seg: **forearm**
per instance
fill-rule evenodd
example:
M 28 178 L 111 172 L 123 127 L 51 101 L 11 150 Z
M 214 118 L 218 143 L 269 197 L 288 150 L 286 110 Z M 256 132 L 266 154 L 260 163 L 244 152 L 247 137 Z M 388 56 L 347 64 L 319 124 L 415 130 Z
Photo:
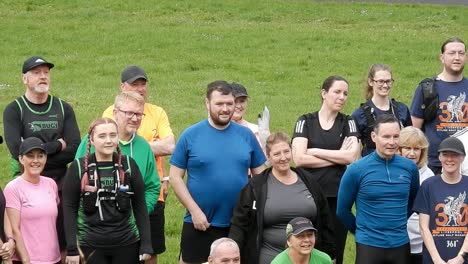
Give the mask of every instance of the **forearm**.
M 300 167 L 309 168 L 319 168 L 331 166 L 335 165 L 336 164 L 332 162 L 325 159 L 323 159 L 313 155 L 309 155 L 306 151 L 306 154 L 301 154 L 293 155 L 294 163 L 295 161 L 296 166 Z
M 431 257 L 434 262 L 436 262 L 441 259 L 441 258 L 435 245 L 435 243 L 431 233 L 428 226 L 428 222 L 422 224 L 421 222 L 421 218 L 423 214 L 420 214 L 420 232 L 425 246 Z M 426 214 L 427 218 L 429 218 L 428 214 L 427 216 Z
M 150 142 L 147 142 L 150 144 L 153 154 L 157 156 L 166 156 L 171 155 L 175 147 L 175 140 L 174 136 L 168 136 L 168 137 L 154 141 Z
M 334 164 L 348 165 L 349 164 L 356 160 L 357 154 L 355 150 L 332 150 L 324 149 L 312 148 L 307 150 L 307 154 L 316 157 Z
M 29 264 L 30 262 L 30 258 L 20 231 L 17 229 L 18 230 L 13 229 L 13 237 L 15 238 L 16 242 L 16 251 L 19 256 L 20 259 L 23 264 Z
M 193 199 L 188 190 L 182 178 L 180 177 L 173 177 L 171 174 L 169 182 L 171 185 L 174 192 L 178 199 L 187 210 L 192 214 L 197 211 L 201 210 L 194 200 Z

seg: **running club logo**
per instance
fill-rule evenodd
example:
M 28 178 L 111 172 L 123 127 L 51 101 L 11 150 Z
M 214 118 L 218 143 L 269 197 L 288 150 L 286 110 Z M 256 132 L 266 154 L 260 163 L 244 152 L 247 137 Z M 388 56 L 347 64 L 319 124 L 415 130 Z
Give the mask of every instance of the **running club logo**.
M 448 196 L 445 198 L 443 203 L 440 203 L 435 206 L 435 211 L 437 212 L 437 216 L 435 219 L 436 227 L 434 231 L 433 229 L 433 234 L 439 234 L 448 232 L 452 233 L 459 232 L 466 232 L 467 230 L 468 218 L 467 214 L 468 214 L 467 206 L 465 203 L 466 195 L 466 191 L 465 191 L 457 196 Z
M 442 131 L 457 131 L 462 129 L 468 125 L 468 105 L 465 105 L 466 93 L 462 91 L 458 96 L 454 95 L 449 95 L 445 102 L 441 102 L 439 106 L 441 111 L 440 115 L 438 117 L 440 121 L 440 125 L 437 126 L 437 130 Z
M 58 129 L 58 121 L 35 121 L 30 123 L 29 122 L 29 127 L 32 132 L 38 132 L 43 130 L 54 129 Z

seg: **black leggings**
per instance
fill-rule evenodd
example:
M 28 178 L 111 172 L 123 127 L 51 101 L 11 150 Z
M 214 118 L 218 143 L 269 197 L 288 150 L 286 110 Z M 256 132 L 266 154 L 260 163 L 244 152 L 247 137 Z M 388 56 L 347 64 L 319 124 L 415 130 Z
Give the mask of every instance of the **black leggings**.
M 99 248 L 97 249 L 89 247 L 80 247 L 84 255 L 87 264 L 139 264 L 139 243 L 135 243 L 130 245 L 126 246 L 107 248 Z
M 337 203 L 337 197 L 327 197 L 328 204 L 330 209 L 331 215 L 333 219 L 333 226 L 335 227 L 334 232 L 335 232 L 336 256 L 336 264 L 342 264 L 343 262 L 343 258 L 344 250 L 346 245 L 347 233 L 348 232 L 342 223 L 338 218 L 336 215 Z
M 370 246 L 358 243 L 356 243 L 356 264 L 410 264 L 410 247 L 409 243 L 399 247 L 395 248 L 382 248 Z

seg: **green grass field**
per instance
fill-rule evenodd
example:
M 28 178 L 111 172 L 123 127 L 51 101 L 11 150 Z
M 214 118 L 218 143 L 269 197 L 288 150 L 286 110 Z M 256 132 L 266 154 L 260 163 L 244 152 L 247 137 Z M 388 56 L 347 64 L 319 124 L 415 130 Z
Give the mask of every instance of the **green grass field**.
M 251 97 L 247 120 L 254 121 L 264 105 L 269 107 L 272 119 L 271 130 L 291 133 L 297 116 L 318 109 L 320 104 L 319 87 L 328 75 L 342 75 L 350 81 L 350 96 L 344 112 L 349 114 L 363 101 L 362 90 L 369 65 L 380 62 L 393 66 L 395 83 L 392 96 L 408 104 L 419 81 L 440 71 L 438 56 L 441 43 L 452 35 L 468 40 L 468 7 L 405 4 L 337 3 L 318 3 L 311 1 L 247 1 L 183 1 L 125 1 L 113 0 L 79 1 L 63 0 L 25 1 L 3 0 L 0 4 L 0 53 L 2 60 L 0 67 L 0 109 L 24 92 L 20 74 L 23 61 L 31 55 L 41 55 L 57 65 L 52 71 L 52 93 L 71 103 L 76 112 L 81 132 L 111 103 L 118 92 L 121 69 L 130 64 L 138 64 L 146 70 L 150 79 L 149 102 L 162 106 L 168 113 L 176 137 L 188 126 L 206 117 L 203 101 L 206 85 L 211 81 L 220 79 L 239 82 L 246 86 Z M 180 230 L 184 209 L 171 194 L 166 209 L 167 224 L 166 228 L 167 252 L 161 256 L 160 263 L 176 263 Z M 3 143 L 0 147 L 0 183 L 3 187 L 9 179 L 8 150 Z M 354 244 L 350 235 L 345 263 L 354 263 Z

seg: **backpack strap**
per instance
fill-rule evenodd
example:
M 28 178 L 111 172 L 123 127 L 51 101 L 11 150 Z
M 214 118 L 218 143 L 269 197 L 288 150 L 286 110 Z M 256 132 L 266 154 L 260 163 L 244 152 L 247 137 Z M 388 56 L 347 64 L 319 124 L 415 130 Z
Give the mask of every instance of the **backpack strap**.
M 439 107 L 439 98 L 436 83 L 437 77 L 433 77 L 431 78 L 427 78 L 421 81 L 420 83 L 423 101 L 420 108 L 424 111 L 423 118 L 426 121 L 432 121 L 436 117 Z
M 23 109 L 21 105 L 21 104 L 18 99 L 15 99 L 15 101 L 18 106 L 21 113 L 21 122 L 23 119 Z
M 371 133 L 373 130 L 375 123 L 376 116 L 375 116 L 373 107 L 370 106 L 367 101 L 365 103 L 361 103 L 360 107 L 364 114 L 366 118 L 367 122 L 367 126 L 365 129 L 364 134 L 367 135 L 365 138 L 362 138 L 362 142 L 364 146 L 370 148 L 374 148 L 376 147 L 374 142 L 372 141 L 371 137 Z

